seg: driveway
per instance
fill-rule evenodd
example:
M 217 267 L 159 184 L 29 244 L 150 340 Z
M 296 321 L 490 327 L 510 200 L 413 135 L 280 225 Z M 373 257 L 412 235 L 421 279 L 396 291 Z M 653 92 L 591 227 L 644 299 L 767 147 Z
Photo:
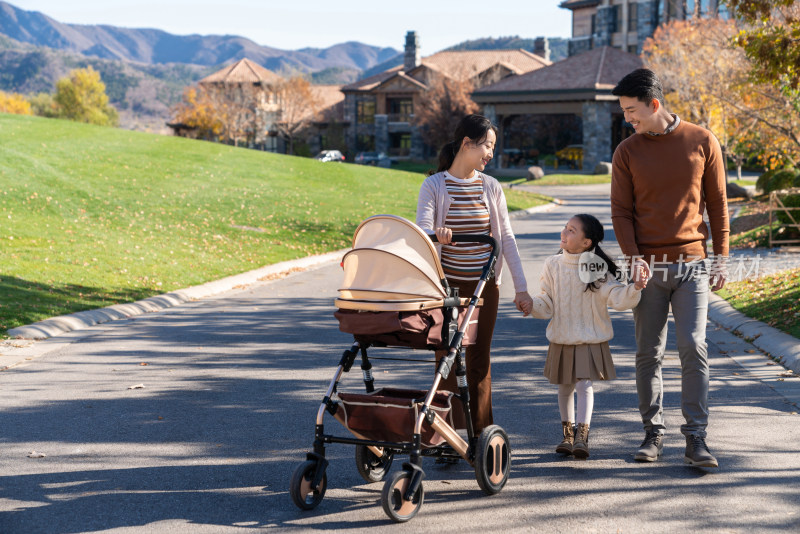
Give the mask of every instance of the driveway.
M 672 327 L 664 369 L 667 434 L 663 459 L 653 464 L 637 464 L 632 457 L 642 438 L 634 378 L 634 338 L 631 312 L 612 312 L 616 334 L 611 344 L 619 379 L 596 384 L 589 461 L 566 460 L 552 451 L 561 438 L 555 388 L 542 375 L 547 344 L 544 321 L 523 318 L 513 307 L 511 282 L 504 284 L 493 349 L 495 421 L 509 433 L 513 456 L 511 477 L 502 492 L 489 498 L 480 491 L 473 470 L 465 463 L 442 467 L 426 459 L 425 501 L 418 516 L 404 526 L 393 526 L 380 507 L 381 484 L 366 484 L 355 470 L 353 446 L 329 446 L 328 492 L 319 507 L 309 513 L 296 510 L 288 494 L 290 475 L 312 445 L 317 408 L 350 337 L 338 331 L 333 304 L 342 273 L 336 262 L 281 279 L 252 285 L 136 318 L 111 322 L 50 339 L 3 357 L 21 361 L 0 374 L 0 533 L 9 534 L 101 532 L 136 533 L 320 532 L 379 532 L 390 528 L 413 533 L 470 532 L 640 532 L 644 531 L 783 532 L 800 531 L 800 416 L 796 414 L 797 389 L 775 390 L 757 373 L 770 371 L 765 357 L 744 367 L 735 358 L 752 356 L 750 346 L 724 331 L 709 326 L 711 373 L 709 445 L 722 465 L 717 471 L 690 468 L 683 465 L 684 440 L 680 434 L 680 374 Z M 558 232 L 572 213 L 593 212 L 606 225 L 609 250 L 614 250 L 606 185 L 547 190 L 566 201 L 554 209 L 513 219 L 532 293 L 537 290 L 542 259 L 558 251 Z M 376 386 L 428 387 L 434 375 L 428 351 L 373 350 L 372 354 L 415 361 L 375 361 Z M 356 365 L 341 389 L 362 390 Z M 337 422 L 327 418 L 327 429 L 336 430 Z

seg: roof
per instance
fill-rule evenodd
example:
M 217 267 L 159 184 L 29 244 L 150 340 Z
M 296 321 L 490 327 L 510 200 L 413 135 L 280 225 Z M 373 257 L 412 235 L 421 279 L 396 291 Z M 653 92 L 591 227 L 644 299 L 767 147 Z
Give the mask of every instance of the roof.
M 490 96 L 506 93 L 539 92 L 561 92 L 579 90 L 612 90 L 619 80 L 632 71 L 644 65 L 640 57 L 613 47 L 603 46 L 568 58 L 543 68 L 517 76 L 511 76 L 491 85 L 482 88 L 474 92 L 472 96 Z
M 468 79 L 493 67 L 498 64 L 502 64 L 514 72 L 524 73 L 548 66 L 551 62 L 537 55 L 522 49 L 512 49 L 509 50 L 444 51 L 422 59 L 422 65 L 427 66 L 451 78 L 460 79 Z
M 403 72 L 403 66 L 398 66 L 343 87 L 342 91 L 370 91 L 394 76 L 398 74 L 404 74 L 408 77 L 414 78 L 414 74 L 425 68 L 432 70 L 454 79 L 469 79 L 497 65 L 501 65 L 513 72 L 518 74 L 525 73 L 550 65 L 550 61 L 523 49 L 503 49 L 499 50 L 449 51 L 440 52 L 421 59 L 421 65 L 408 72 Z
M 204 78 L 197 83 L 201 84 L 222 83 L 228 84 L 247 83 L 275 83 L 283 80 L 279 75 L 245 58 L 244 58 Z
M 559 8 L 570 9 L 570 10 L 588 7 L 593 7 L 598 5 L 602 2 L 599 0 L 565 0 L 559 4 Z

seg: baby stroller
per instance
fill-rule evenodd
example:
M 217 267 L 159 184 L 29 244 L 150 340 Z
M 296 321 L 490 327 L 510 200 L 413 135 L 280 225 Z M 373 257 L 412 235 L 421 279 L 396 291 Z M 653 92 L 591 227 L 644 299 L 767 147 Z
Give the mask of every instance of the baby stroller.
M 320 504 L 327 488 L 325 445 L 331 443 L 355 444 L 356 468 L 366 482 L 378 482 L 387 477 L 395 455 L 409 453 L 409 460 L 385 482 L 381 496 L 383 510 L 395 522 L 406 522 L 418 513 L 424 499 L 422 459 L 426 456 L 453 462 L 463 459 L 474 467 L 478 484 L 485 494 L 499 493 L 509 477 L 511 454 L 507 433 L 499 426 L 491 425 L 476 436 L 471 422 L 465 360 L 462 356 L 462 347 L 473 343 L 483 288 L 490 277 L 497 257 L 497 244 L 493 237 L 482 235 L 454 235 L 455 242 L 482 242 L 492 245 L 491 256 L 484 268 L 475 292 L 470 298 L 460 298 L 456 289 L 448 286 L 431 236 L 405 218 L 388 215 L 376 215 L 365 220 L 356 230 L 352 249 L 343 258 L 344 281 L 336 303 L 340 330 L 354 335 L 353 345 L 344 352 L 317 413 L 313 450 L 294 472 L 290 486 L 291 498 L 300 509 L 310 510 Z M 430 390 L 375 388 L 372 367 L 367 351 L 371 347 L 406 347 L 414 349 L 448 351 L 437 366 Z M 339 391 L 339 381 L 352 367 L 359 352 L 366 394 Z M 326 433 L 323 421 L 326 412 L 338 420 L 353 436 L 339 437 Z M 455 368 L 459 392 L 437 391 L 440 382 Z M 467 439 L 463 439 L 457 430 L 465 430 Z

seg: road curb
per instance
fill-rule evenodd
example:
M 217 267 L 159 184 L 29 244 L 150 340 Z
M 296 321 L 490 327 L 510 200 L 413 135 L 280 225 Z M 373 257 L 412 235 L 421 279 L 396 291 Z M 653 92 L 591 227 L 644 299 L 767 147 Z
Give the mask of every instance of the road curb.
M 129 303 L 113 305 L 108 307 L 59 316 L 9 330 L 8 334 L 11 339 L 41 340 L 71 331 L 81 329 L 111 321 L 163 310 L 189 301 L 201 299 L 221 293 L 240 286 L 245 286 L 273 278 L 281 278 L 289 274 L 316 268 L 341 259 L 346 250 L 345 250 L 278 263 L 222 279 Z
M 755 320 L 734 309 L 728 302 L 712 292 L 709 301 L 708 317 L 715 323 L 721 327 L 735 334 L 739 334 L 748 342 L 788 369 L 800 375 L 800 340 L 799 340 L 760 321 Z

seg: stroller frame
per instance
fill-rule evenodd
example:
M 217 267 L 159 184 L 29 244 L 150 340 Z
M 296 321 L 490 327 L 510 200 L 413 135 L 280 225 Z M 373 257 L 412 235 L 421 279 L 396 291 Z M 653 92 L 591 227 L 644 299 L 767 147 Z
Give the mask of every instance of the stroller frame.
M 380 342 L 355 340 L 350 348 L 344 351 L 317 412 L 313 449 L 295 471 L 291 482 L 290 493 L 295 504 L 302 509 L 313 509 L 322 501 L 327 487 L 326 469 L 329 463 L 325 456 L 326 445 L 336 443 L 356 445 L 356 464 L 360 475 L 368 482 L 379 482 L 387 476 L 395 454 L 409 454 L 409 461 L 402 464 L 402 469 L 386 481 L 382 494 L 383 509 L 394 522 L 405 522 L 414 517 L 423 503 L 424 493 L 422 482 L 425 476 L 422 466 L 423 457 L 443 458 L 448 462 L 457 462 L 461 457 L 474 467 L 479 487 L 487 494 L 497 494 L 506 483 L 510 470 L 510 448 L 507 435 L 501 427 L 492 425 L 483 430 L 479 436 L 475 434 L 469 407 L 469 389 L 466 376 L 467 366 L 462 355 L 462 346 L 468 325 L 480 301 L 480 295 L 493 272 L 497 257 L 497 241 L 489 235 L 453 235 L 452 242 L 479 242 L 491 245 L 491 253 L 472 296 L 468 299 L 459 297 L 457 288 L 450 287 L 443 276 L 441 282 L 448 295 L 444 300 L 445 313 L 450 313 L 466 304 L 466 310 L 456 329 L 452 320 L 447 335 L 447 353 L 439 360 L 432 385 L 421 403 L 409 441 L 394 442 L 370 439 L 349 428 L 354 437 L 344 437 L 325 433 L 324 417 L 327 412 L 347 427 L 334 397 L 344 374 L 349 372 L 360 354 L 364 386 L 368 394 L 376 391 L 368 351 L 370 347 L 388 346 Z M 459 392 L 452 395 L 459 400 L 464 414 L 467 438 L 463 439 L 457 430 L 431 408 L 441 381 L 447 379 L 451 371 L 455 372 Z M 425 447 L 421 441 L 424 422 L 445 440 L 443 444 Z M 433 243 L 437 236 L 429 236 Z

